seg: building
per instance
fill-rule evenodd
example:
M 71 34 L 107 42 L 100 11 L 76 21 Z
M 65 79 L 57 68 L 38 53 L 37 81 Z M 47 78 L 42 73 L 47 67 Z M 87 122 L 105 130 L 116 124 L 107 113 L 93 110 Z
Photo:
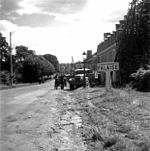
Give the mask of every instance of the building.
M 113 33 L 104 33 L 104 41 L 101 42 L 97 47 L 97 52 L 92 55 L 91 54 L 89 58 L 88 51 L 87 52 L 87 56 L 86 63 L 88 67 L 94 71 L 97 70 L 97 65 L 98 63 L 111 62 L 115 62 L 115 60 L 117 52 L 118 45 L 121 37 L 121 32 L 124 24 L 124 20 L 122 20 L 118 22 L 120 23 L 118 24 L 116 24 L 116 31 L 113 31 Z M 111 75 L 112 77 L 112 82 L 116 82 L 119 81 L 119 72 L 117 71 L 112 71 Z M 100 72 L 101 74 L 101 80 L 103 84 L 105 81 L 105 74 L 104 72 Z
M 111 34 L 109 34 L 109 37 L 104 36 L 106 37 L 104 37 L 104 41 L 99 44 L 97 48 L 97 63 L 110 62 L 115 62 L 115 59 L 117 51 L 118 38 L 119 36 L 118 37 L 118 32 L 114 32 Z M 116 71 L 112 71 L 112 81 L 115 82 L 117 81 Z M 105 82 L 105 73 L 103 72 L 101 72 L 101 81 L 104 82 Z

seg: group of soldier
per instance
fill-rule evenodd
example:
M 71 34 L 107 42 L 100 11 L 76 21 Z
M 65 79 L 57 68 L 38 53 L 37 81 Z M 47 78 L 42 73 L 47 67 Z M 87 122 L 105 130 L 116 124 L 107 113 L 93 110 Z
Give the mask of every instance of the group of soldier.
M 61 89 L 64 89 L 65 86 L 67 86 L 67 80 L 66 76 L 62 73 L 58 73 L 54 76 L 55 80 L 55 84 L 53 85 L 55 85 L 55 89 L 57 89 L 60 85 Z

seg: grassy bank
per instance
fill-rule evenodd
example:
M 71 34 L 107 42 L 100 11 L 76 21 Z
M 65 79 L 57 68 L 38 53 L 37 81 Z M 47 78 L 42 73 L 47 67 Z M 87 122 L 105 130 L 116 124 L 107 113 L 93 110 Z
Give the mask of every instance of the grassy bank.
M 83 123 L 83 127 L 81 128 L 81 132 L 88 146 L 89 151 L 99 150 L 116 151 L 150 151 L 150 93 L 142 93 L 130 90 L 131 89 L 115 89 L 110 93 L 106 93 L 103 88 L 95 88 L 91 89 L 84 89 L 79 91 L 77 90 L 78 95 L 72 94 L 76 99 L 81 106 L 88 106 L 80 111 L 82 115 Z

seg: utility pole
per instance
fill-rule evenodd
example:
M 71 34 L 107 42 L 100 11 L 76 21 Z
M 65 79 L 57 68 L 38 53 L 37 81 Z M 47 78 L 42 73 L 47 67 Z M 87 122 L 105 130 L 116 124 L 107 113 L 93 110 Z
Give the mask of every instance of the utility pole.
M 74 60 L 72 55 L 71 60 L 71 75 L 73 75 L 74 67 Z
M 84 71 L 83 84 L 84 89 L 86 87 L 85 74 L 85 65 L 86 53 L 84 51 L 82 55 L 83 57 L 84 69 Z
M 84 65 L 84 73 L 83 84 L 84 89 L 86 87 L 85 74 L 85 60 L 83 61 Z
M 13 69 L 12 56 L 12 42 L 11 35 L 12 37 L 11 31 L 9 37 L 10 35 L 10 82 L 11 88 L 13 85 Z

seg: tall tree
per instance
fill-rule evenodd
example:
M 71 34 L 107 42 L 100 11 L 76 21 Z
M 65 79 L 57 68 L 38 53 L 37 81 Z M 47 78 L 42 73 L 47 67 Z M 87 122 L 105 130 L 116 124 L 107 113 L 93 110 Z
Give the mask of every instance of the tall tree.
M 122 30 L 120 43 L 119 44 L 117 52 L 116 59 L 120 64 L 120 72 L 122 84 L 124 83 L 128 83 L 130 75 L 143 65 L 148 64 L 149 59 L 149 54 L 150 46 L 149 48 L 150 34 L 149 32 L 150 28 L 150 21 L 149 23 L 150 17 L 150 4 L 149 0 L 133 0 L 131 4 L 130 8 L 128 11 L 126 19 L 125 19 L 123 24 L 121 25 L 123 30 Z
M 44 77 L 42 76 L 48 75 L 48 76 L 52 74 L 53 74 L 54 70 L 54 68 L 52 64 L 43 57 L 42 56 L 32 55 L 28 55 L 30 56 L 26 57 L 23 63 L 23 73 L 24 81 L 27 82 L 35 82 L 39 80 L 39 78 Z
M 0 35 L 0 70 L 3 71 L 1 70 L 5 70 L 9 71 L 10 69 L 10 64 L 9 66 L 10 62 L 10 49 L 8 48 L 10 48 L 7 42 L 5 36 L 4 38 L 1 32 Z
M 42 65 L 41 69 L 42 67 L 42 75 L 40 76 L 48 75 L 52 75 L 55 71 L 55 69 L 52 63 L 50 62 L 41 55 L 42 56 L 39 56 L 40 61 L 41 60 Z
M 27 56 L 31 55 L 35 55 L 35 51 L 31 50 L 28 50 L 28 47 L 21 45 L 20 46 L 16 46 L 15 50 L 16 48 L 16 56 L 18 60 L 19 61 L 20 61 L 24 60 Z
M 59 71 L 59 63 L 56 56 L 50 54 L 46 54 L 44 55 L 43 55 L 45 59 L 46 59 L 51 63 L 54 65 L 56 71 Z

